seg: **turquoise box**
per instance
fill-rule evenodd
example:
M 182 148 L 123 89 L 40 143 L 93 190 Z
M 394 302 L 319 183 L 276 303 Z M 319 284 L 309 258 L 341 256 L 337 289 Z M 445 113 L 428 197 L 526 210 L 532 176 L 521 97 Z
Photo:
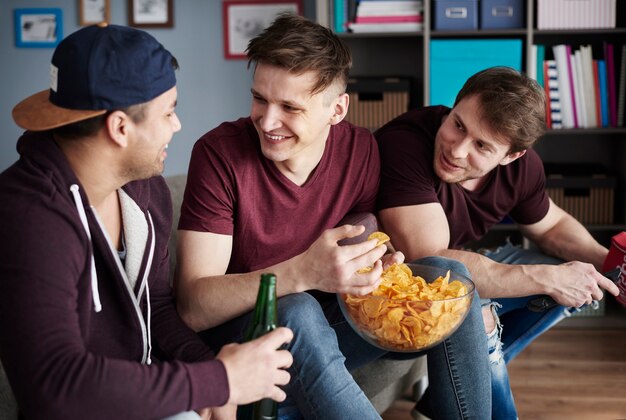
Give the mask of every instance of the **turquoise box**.
M 457 94 L 467 79 L 477 72 L 493 66 L 507 66 L 522 71 L 522 39 L 436 39 L 430 41 L 430 105 L 444 105 L 452 107 Z

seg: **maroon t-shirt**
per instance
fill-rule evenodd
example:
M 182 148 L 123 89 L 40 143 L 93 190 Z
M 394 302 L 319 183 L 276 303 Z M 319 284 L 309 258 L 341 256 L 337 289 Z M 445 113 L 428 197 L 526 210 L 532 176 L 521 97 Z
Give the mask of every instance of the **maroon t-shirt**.
M 294 184 L 277 169 L 274 163 L 263 156 L 256 131 L 249 117 L 222 124 L 199 139 L 193 148 L 178 229 L 233 235 L 233 250 L 227 273 L 238 273 L 254 271 L 286 260 L 305 251 L 326 229 L 334 227 L 349 212 L 374 211 L 380 171 L 380 163 L 377 146 L 372 134 L 368 131 L 345 122 L 332 126 L 327 140 L 323 157 L 305 184 L 301 186 Z
M 434 172 L 433 166 L 435 137 L 444 116 L 451 112 L 448 107 L 436 106 L 410 111 L 398 117 L 379 129 L 375 134 L 378 142 L 381 159 L 381 181 L 377 205 L 379 209 L 439 202 L 447 217 L 450 230 L 450 248 L 460 248 L 469 242 L 482 238 L 491 227 L 508 215 L 519 224 L 531 224 L 539 221 L 548 213 L 549 199 L 545 189 L 545 177 L 542 163 L 535 150 L 529 149 L 524 156 L 505 166 L 498 165 L 490 174 L 487 181 L 477 191 L 468 191 L 459 185 L 441 182 Z

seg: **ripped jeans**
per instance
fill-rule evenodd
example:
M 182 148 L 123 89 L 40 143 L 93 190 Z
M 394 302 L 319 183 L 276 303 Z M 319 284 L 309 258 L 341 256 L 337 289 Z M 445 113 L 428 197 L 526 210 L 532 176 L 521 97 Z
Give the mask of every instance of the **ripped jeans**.
M 580 310 L 575 308 L 568 308 L 558 305 L 544 311 L 535 312 L 528 309 L 529 302 L 541 296 L 532 296 L 513 298 L 481 299 L 481 305 L 491 305 L 491 310 L 496 320 L 496 327 L 492 333 L 488 335 L 488 341 L 492 378 L 492 419 L 516 419 L 517 415 L 509 383 L 506 365 L 534 340 L 540 335 L 555 325 L 563 319 Z M 563 261 L 532 250 L 525 250 L 508 242 L 494 251 L 486 251 L 480 253 L 497 262 L 508 264 L 550 264 L 555 265 L 563 263 Z

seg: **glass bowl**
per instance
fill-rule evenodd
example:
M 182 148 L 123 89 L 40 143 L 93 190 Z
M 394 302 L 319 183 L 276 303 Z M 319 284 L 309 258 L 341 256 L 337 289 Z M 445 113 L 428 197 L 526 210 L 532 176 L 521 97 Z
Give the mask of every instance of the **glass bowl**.
M 377 290 L 367 295 L 362 296 L 338 294 L 338 302 L 344 316 L 356 333 L 369 343 L 384 350 L 396 352 L 413 352 L 424 351 L 440 343 L 456 331 L 468 314 L 474 294 L 475 287 L 473 282 L 468 278 L 450 270 L 448 285 L 440 286 L 446 282 L 439 279 L 446 277 L 448 270 L 431 266 L 412 264 L 401 264 L 406 268 L 396 267 L 407 274 L 394 275 L 392 283 L 387 269 L 383 275 L 383 281 Z M 423 290 L 423 282 L 430 284 L 429 288 L 444 289 L 438 294 L 429 296 Z M 411 279 L 411 275 L 418 276 L 423 280 Z M 456 280 L 461 283 L 452 283 Z

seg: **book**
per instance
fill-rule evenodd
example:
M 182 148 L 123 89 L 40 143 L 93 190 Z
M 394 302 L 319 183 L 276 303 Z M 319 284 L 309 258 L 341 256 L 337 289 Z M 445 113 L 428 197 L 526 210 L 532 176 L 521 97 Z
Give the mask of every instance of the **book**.
M 569 46 L 567 43 L 565 46 L 567 59 L 566 62 L 569 68 L 568 71 L 570 90 L 570 99 L 572 103 L 573 117 L 573 127 L 579 127 L 577 108 L 578 107 L 577 103 L 578 99 L 576 92 L 574 88 L 574 79 L 572 66 L 573 62 L 573 56 L 570 44 Z
M 617 100 L 617 127 L 624 127 L 625 112 L 626 90 L 626 44 L 623 44 L 621 50 L 621 54 L 619 76 Z
M 592 60 L 593 75 L 594 87 L 593 85 L 594 91 L 595 109 L 596 127 L 602 127 L 601 103 L 599 79 L 598 68 L 598 60 Z
M 607 77 L 606 60 L 598 60 L 598 75 L 600 91 L 601 117 L 601 127 L 609 127 L 609 114 L 608 91 Z
M 422 30 L 423 26 L 422 22 L 408 22 L 386 23 L 360 23 L 352 22 L 348 24 L 348 28 L 355 33 L 365 33 L 388 32 L 413 32 Z
M 559 87 L 560 86 L 556 60 L 545 60 L 546 74 L 546 84 L 548 88 L 549 107 L 550 113 L 551 128 L 556 129 L 563 128 L 562 115 L 562 108 Z
M 583 108 L 586 113 L 587 127 L 594 128 L 598 127 L 598 122 L 596 118 L 596 107 L 593 70 L 593 58 L 591 45 L 581 45 L 580 47 L 582 78 L 582 88 L 585 100 L 583 103 Z
M 357 8 L 357 16 L 410 16 L 419 15 L 421 16 L 423 11 L 421 8 L 422 7 L 414 9 L 367 9 Z
M 423 4 L 421 0 L 359 0 L 358 8 L 363 10 L 367 9 L 390 10 L 415 9 L 421 9 Z
M 559 98 L 562 121 L 562 128 L 574 128 L 574 113 L 573 104 L 571 96 L 570 79 L 570 59 L 567 53 L 566 45 L 562 44 L 552 46 L 555 60 L 558 86 Z
M 607 73 L 607 77 L 609 120 L 609 127 L 617 127 L 617 98 L 616 96 L 617 90 L 615 74 L 614 51 L 614 45 L 611 43 L 604 42 L 604 56 L 606 61 Z
M 547 130 L 552 128 L 552 124 L 550 106 L 550 96 L 548 80 L 548 73 L 547 64 L 545 61 L 543 67 L 541 70 L 544 80 L 546 81 L 543 86 L 545 99 L 545 121 Z
M 342 33 L 346 32 L 345 23 L 346 25 L 346 20 L 347 12 L 346 14 L 347 4 L 347 0 L 334 0 L 333 15 L 333 28 L 334 32 L 338 33 Z
M 535 65 L 536 70 L 535 70 L 537 78 L 536 79 L 540 86 L 544 87 L 544 70 L 543 72 L 544 67 L 545 51 L 545 46 L 541 44 L 536 44 L 536 50 L 534 55 Z
M 386 16 L 378 15 L 376 16 L 356 16 L 355 23 L 390 23 L 413 22 L 422 22 L 422 15 L 403 15 L 405 16 L 390 15 Z
M 533 44 L 531 47 L 530 62 L 528 67 L 527 76 L 537 81 L 538 79 L 537 56 L 536 58 L 537 52 L 537 45 Z
M 330 22 L 330 18 L 329 3 L 326 1 L 316 1 L 316 21 L 321 25 L 325 27 L 330 28 L 331 27 Z
M 571 74 L 571 78 L 573 82 L 573 93 L 572 97 L 574 98 L 575 114 L 577 118 L 577 123 L 575 123 L 575 127 L 588 128 L 589 124 L 587 120 L 587 115 L 586 108 L 587 100 L 584 89 L 583 74 L 581 53 L 580 50 L 574 51 L 570 58 L 572 63 Z

